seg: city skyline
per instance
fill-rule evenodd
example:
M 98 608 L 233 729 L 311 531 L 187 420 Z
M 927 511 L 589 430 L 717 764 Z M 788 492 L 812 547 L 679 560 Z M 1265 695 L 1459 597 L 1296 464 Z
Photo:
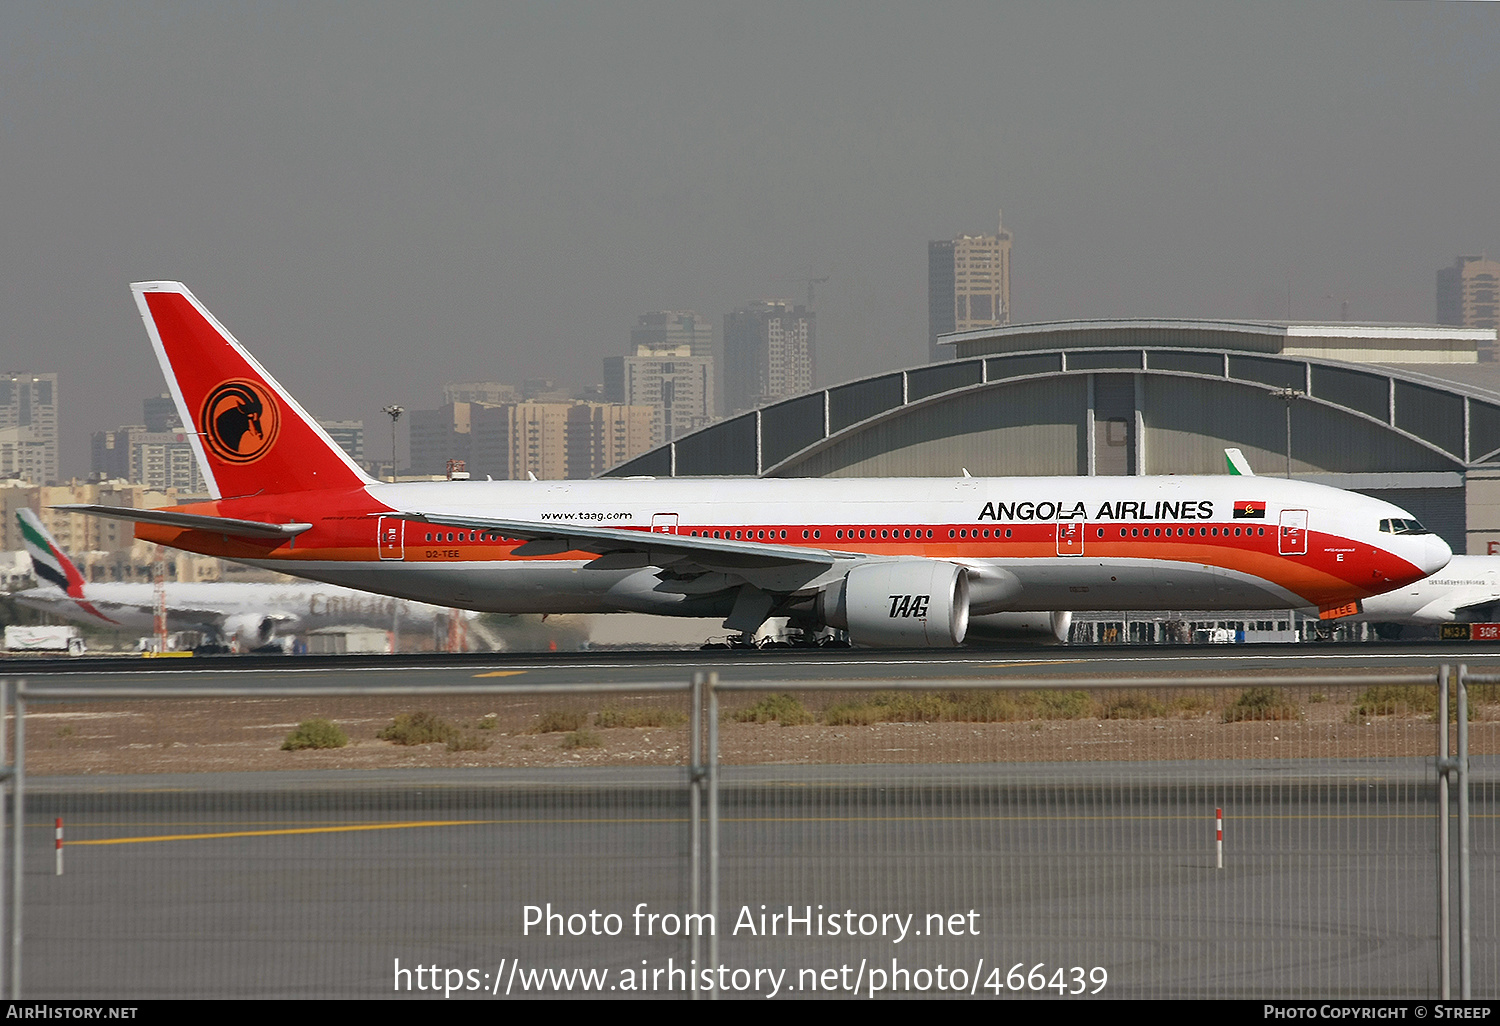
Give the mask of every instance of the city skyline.
M 801 388 L 756 396 L 762 402 L 714 411 L 713 356 L 693 356 L 693 352 L 714 353 L 710 322 L 691 311 L 658 311 L 638 316 L 625 357 L 604 358 L 602 381 L 569 388 L 550 379 L 522 376 L 520 385 L 495 381 L 444 382 L 442 408 L 412 409 L 404 423 L 407 442 L 406 473 L 433 474 L 447 458 L 467 459 L 466 445 L 438 459 L 435 454 L 449 442 L 416 442 L 412 434 L 420 417 L 435 418 L 426 433 L 449 437 L 455 429 L 437 424 L 460 416 L 467 436 L 467 406 L 512 406 L 540 401 L 564 406 L 580 404 L 626 406 L 643 404 L 657 409 L 651 444 L 656 445 L 746 409 L 791 397 L 813 387 L 810 338 Z M 60 474 L 33 484 L 61 484 L 69 480 L 125 480 L 155 488 L 194 491 L 185 481 L 202 482 L 179 431 L 180 419 L 169 394 L 142 399 L 145 423 L 91 432 L 89 474 Z M 949 242 L 928 242 L 929 341 L 939 360 L 953 355 L 933 342 L 938 334 L 990 324 L 1010 323 L 1009 307 L 998 307 L 999 319 L 971 318 L 961 325 L 954 316 L 942 325 L 932 311 L 962 298 L 967 307 L 970 291 L 1008 295 L 1011 235 L 1001 222 L 997 236 L 961 236 Z M 1500 264 L 1482 254 L 1457 256 L 1451 266 L 1438 268 L 1433 325 L 1495 327 L 1495 280 Z M 21 403 L 18 386 L 27 381 L 47 392 L 46 432 L 31 439 L 33 449 L 48 455 L 31 460 L 39 467 L 60 467 L 57 403 L 58 374 L 54 372 L 0 375 L 0 385 L 8 384 L 10 399 L 0 405 L 0 442 L 0 480 L 16 475 Z M 318 419 L 349 455 L 377 476 L 389 460 L 383 455 L 366 460 L 363 421 Z M 976 253 L 983 258 L 983 283 L 972 290 L 959 287 L 951 270 L 944 279 L 943 295 L 937 298 L 939 261 L 951 268 L 956 257 L 973 258 Z M 669 376 L 674 357 L 684 372 L 692 365 L 688 406 L 672 417 L 673 384 L 662 385 L 661 368 L 652 363 L 664 358 Z M 803 315 L 806 307 L 784 300 L 758 300 L 726 315 L 725 342 L 729 340 L 731 323 L 754 312 Z M 739 375 L 755 374 L 754 361 L 741 357 Z M 594 457 L 594 473 L 610 468 Z M 155 460 L 156 471 L 143 470 L 143 461 Z M 1348 320 L 1346 308 L 1328 322 Z M 1480 360 L 1492 360 L 1495 354 L 1485 349 Z M 643 375 L 640 384 L 629 385 L 632 375 Z M 425 459 L 416 457 L 414 445 L 422 447 Z
M 1500 211 L 1488 200 L 1500 139 L 1472 128 L 1500 99 L 1500 19 L 1491 5 L 1294 4 L 1243 8 L 1155 2 L 1121 6 L 782 4 L 697 9 L 647 0 L 621 6 L 452 4 L 435 15 L 390 3 L 269 9 L 219 2 L 134 8 L 87 1 L 73 5 L 10 5 L 0 10 L 0 177 L 7 195 L 0 305 L 9 370 L 56 368 L 64 377 L 62 476 L 86 474 L 89 431 L 135 421 L 138 400 L 163 388 L 127 283 L 181 278 L 322 417 L 382 423 L 385 404 L 424 405 L 444 382 L 491 376 L 595 380 L 602 357 L 620 354 L 620 318 L 644 310 L 697 310 L 713 322 L 753 297 L 800 296 L 816 275 L 820 378 L 834 381 L 923 362 L 927 339 L 922 246 L 991 227 L 996 206 L 1023 247 L 1012 281 L 1014 308 L 1024 320 L 1178 315 L 1333 320 L 1424 322 L 1432 317 L 1432 271 L 1458 254 L 1500 250 Z M 779 25 L 776 47 L 760 45 L 767 21 Z

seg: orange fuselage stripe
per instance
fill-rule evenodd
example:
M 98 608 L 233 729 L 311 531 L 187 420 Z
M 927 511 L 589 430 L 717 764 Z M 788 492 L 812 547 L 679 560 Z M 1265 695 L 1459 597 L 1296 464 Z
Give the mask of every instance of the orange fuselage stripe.
M 1391 579 L 1411 579 L 1414 569 L 1405 560 L 1372 545 L 1306 530 L 1306 555 L 1279 554 L 1276 524 L 1164 524 L 1124 527 L 1112 522 L 1085 523 L 1080 552 L 1058 552 L 1057 521 L 982 528 L 967 524 L 871 525 L 679 525 L 675 534 L 810 547 L 876 555 L 968 560 L 1022 560 L 1047 558 L 1148 559 L 1215 567 L 1272 581 L 1315 604 L 1347 600 L 1351 588 L 1371 595 L 1391 588 Z M 138 523 L 137 537 L 175 547 L 228 558 L 323 562 L 377 562 L 381 554 L 375 543 L 375 519 L 368 513 L 327 519 L 296 539 L 260 541 Z M 428 524 L 408 523 L 401 561 L 431 565 L 586 560 L 595 554 L 585 551 L 540 556 L 515 556 L 516 539 L 488 539 L 477 529 L 431 531 Z M 895 532 L 900 538 L 856 537 L 860 532 Z M 907 536 L 930 531 L 932 538 Z M 1252 533 L 1234 536 L 1235 529 Z

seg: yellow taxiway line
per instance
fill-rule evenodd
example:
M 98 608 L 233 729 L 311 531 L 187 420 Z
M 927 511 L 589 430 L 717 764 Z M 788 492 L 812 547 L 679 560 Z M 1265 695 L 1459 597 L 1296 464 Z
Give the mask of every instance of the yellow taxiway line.
M 687 822 L 686 818 L 600 818 L 556 821 L 529 819 L 425 821 L 161 835 L 65 841 L 67 847 L 149 843 L 157 842 L 336 833 L 459 826 L 545 824 L 557 826 L 579 825 L 678 824 Z M 724 823 L 981 822 L 1060 822 L 1155 821 L 1200 821 L 1206 818 L 1200 815 L 1165 815 L 1157 816 L 1099 815 L 1095 816 L 964 816 L 742 817 L 724 818 Z M 1286 821 L 1309 820 L 1330 821 L 1435 819 L 1436 813 L 1368 813 L 1331 815 L 1299 814 L 1248 815 L 1234 817 L 1238 822 L 1273 820 Z M 1476 818 L 1489 819 L 1496 816 L 1481 814 Z

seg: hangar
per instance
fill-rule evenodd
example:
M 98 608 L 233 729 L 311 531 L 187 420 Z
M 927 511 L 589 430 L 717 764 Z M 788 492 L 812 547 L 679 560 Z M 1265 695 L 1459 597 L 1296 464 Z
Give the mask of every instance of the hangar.
M 1500 363 L 1495 363 L 1496 330 L 1441 327 L 1200 320 L 1132 319 L 1073 321 L 995 327 L 945 336 L 956 358 L 821 389 L 702 428 L 616 467 L 605 476 L 921 477 L 944 476 L 1212 474 L 1225 472 L 1223 448 L 1240 447 L 1258 473 L 1289 475 L 1383 497 L 1411 511 L 1459 552 L 1500 553 Z

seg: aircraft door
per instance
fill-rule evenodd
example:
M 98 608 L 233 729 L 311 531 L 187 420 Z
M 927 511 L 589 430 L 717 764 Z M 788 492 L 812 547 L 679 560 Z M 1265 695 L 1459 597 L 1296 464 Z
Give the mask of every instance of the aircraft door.
M 377 530 L 379 557 L 383 560 L 404 560 L 404 528 L 406 523 L 403 519 L 392 517 L 378 517 L 377 522 Z
M 1084 554 L 1084 543 L 1085 523 L 1081 518 L 1074 520 L 1061 520 L 1057 521 L 1056 544 L 1056 551 L 1059 556 L 1080 556 Z
M 1308 510 L 1285 510 L 1281 512 L 1279 535 L 1279 554 L 1284 555 L 1305 555 L 1307 551 Z
M 678 513 L 659 513 L 653 515 L 651 533 L 660 533 L 674 535 L 678 533 Z

